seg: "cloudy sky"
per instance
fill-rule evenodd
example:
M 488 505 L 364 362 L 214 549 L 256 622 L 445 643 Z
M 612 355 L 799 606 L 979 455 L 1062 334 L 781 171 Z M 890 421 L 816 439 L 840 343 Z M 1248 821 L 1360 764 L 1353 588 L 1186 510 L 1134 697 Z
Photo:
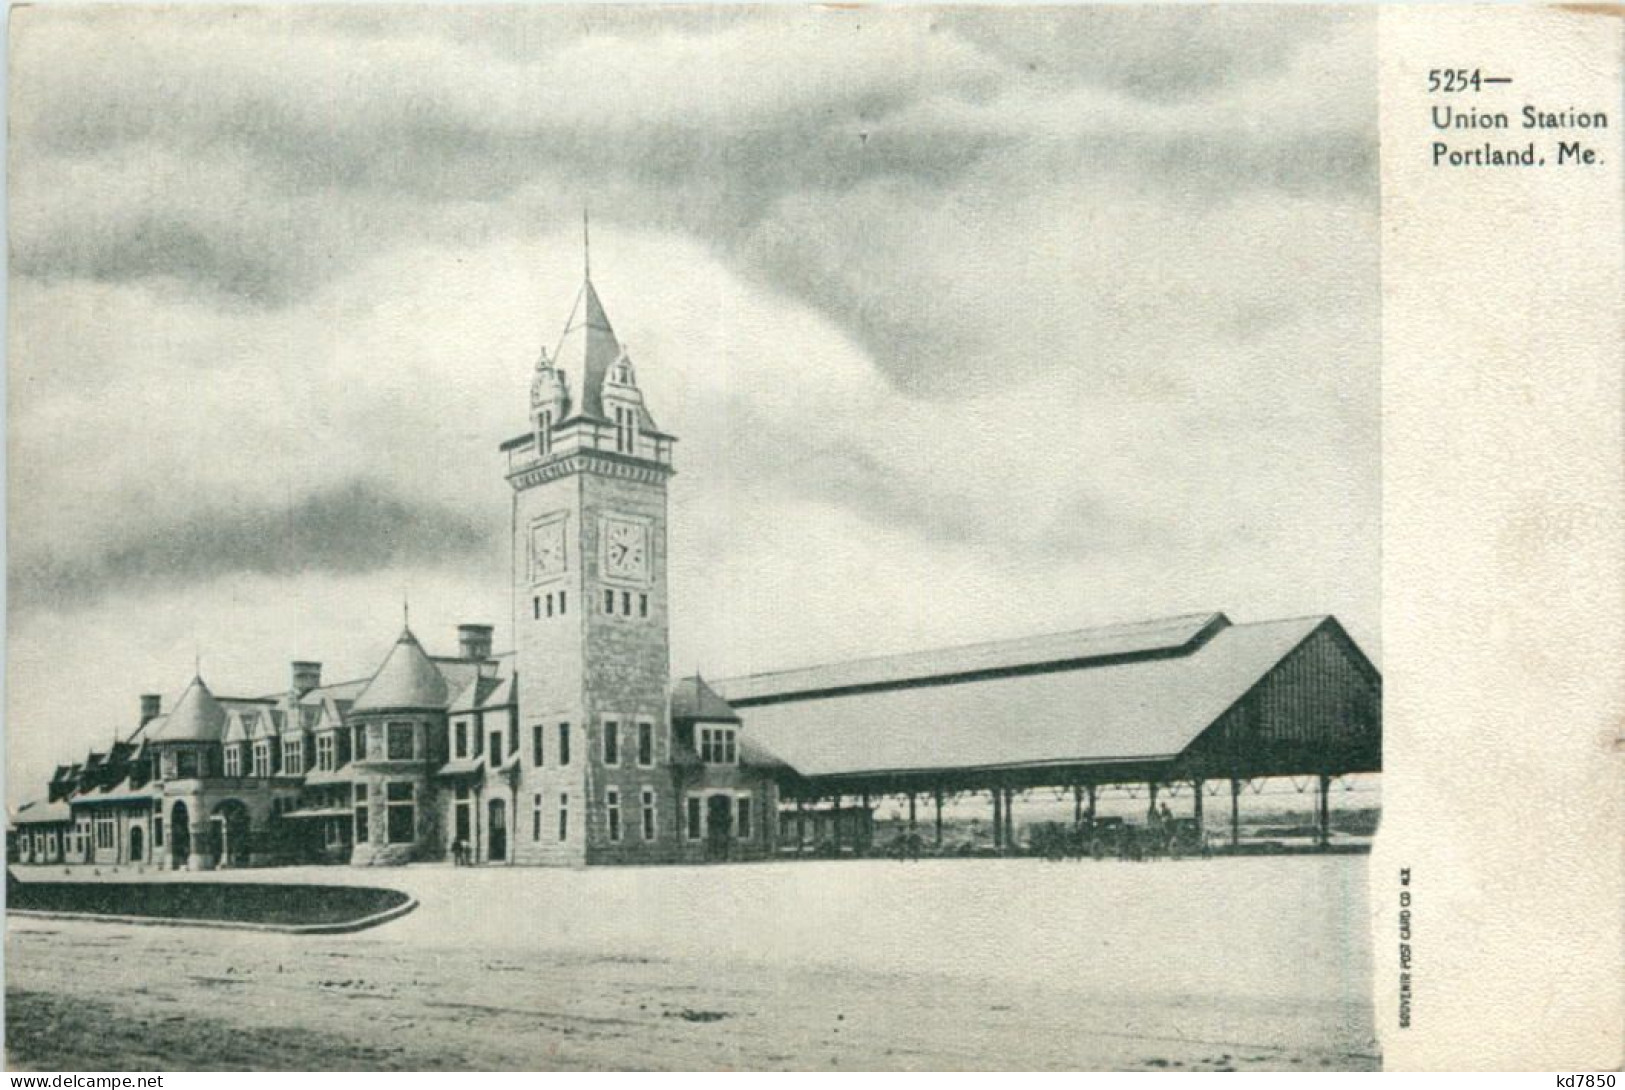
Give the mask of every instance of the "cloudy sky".
M 319 658 L 333 680 L 369 674 L 398 632 L 403 594 L 426 643 L 449 649 L 457 621 L 491 621 L 508 644 L 508 492 L 496 443 L 521 430 L 532 361 L 556 336 L 581 280 L 580 210 L 592 207 L 594 280 L 662 427 L 681 436 L 672 507 L 674 668 L 714 675 L 1193 611 L 1225 610 L 1236 620 L 1332 611 L 1378 653 L 1378 294 L 1374 39 L 1371 13 L 1257 8 L 1031 10 L 127 9 L 32 6 L 11 15 L 8 765 L 15 785 L 133 725 L 137 693 L 179 694 L 197 656 L 216 692 L 262 693 L 285 685 L 288 659 Z

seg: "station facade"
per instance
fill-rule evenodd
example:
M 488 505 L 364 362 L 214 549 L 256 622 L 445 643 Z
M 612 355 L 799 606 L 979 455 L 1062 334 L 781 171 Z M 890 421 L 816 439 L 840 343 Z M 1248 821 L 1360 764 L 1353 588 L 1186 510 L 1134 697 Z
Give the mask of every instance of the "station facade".
M 1044 787 L 1073 792 L 1080 824 L 1102 785 L 1144 783 L 1154 804 L 1159 785 L 1190 784 L 1197 804 L 1228 780 L 1233 810 L 1242 784 L 1259 776 L 1319 776 L 1323 830 L 1331 779 L 1381 768 L 1380 678 L 1334 617 L 1233 625 L 1224 614 L 1206 614 L 721 680 L 671 676 L 668 499 L 675 438 L 659 428 L 588 275 L 553 355 L 543 349 L 532 373 L 524 432 L 501 444 L 512 501 L 512 651 L 494 654 L 491 625 L 461 624 L 452 652 L 432 654 L 407 625 L 370 676 L 328 684 L 319 662 L 293 661 L 279 690 L 251 697 L 221 695 L 195 675 L 170 709 L 144 695 L 137 724 L 106 749 L 58 767 L 43 797 L 14 811 L 7 844 L 13 862 L 202 869 L 316 862 L 385 865 L 425 861 L 566 866 L 746 860 L 803 850 L 810 839 L 861 852 L 873 846 L 873 809 L 881 798 L 907 799 L 911 831 L 918 802 L 934 803 L 940 845 L 944 798 L 986 793 L 999 847 L 1015 848 L 1012 808 L 1020 793 Z

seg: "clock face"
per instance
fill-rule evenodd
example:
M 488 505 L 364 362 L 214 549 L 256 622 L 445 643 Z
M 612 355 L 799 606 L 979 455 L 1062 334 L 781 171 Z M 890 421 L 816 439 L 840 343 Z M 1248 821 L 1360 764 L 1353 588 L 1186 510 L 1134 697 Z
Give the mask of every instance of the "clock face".
M 533 527 L 531 541 L 533 578 L 538 581 L 560 575 L 565 571 L 567 559 L 565 525 L 562 518 Z
M 605 522 L 605 570 L 607 575 L 623 579 L 643 580 L 647 578 L 649 565 L 646 528 L 643 524 L 612 519 Z

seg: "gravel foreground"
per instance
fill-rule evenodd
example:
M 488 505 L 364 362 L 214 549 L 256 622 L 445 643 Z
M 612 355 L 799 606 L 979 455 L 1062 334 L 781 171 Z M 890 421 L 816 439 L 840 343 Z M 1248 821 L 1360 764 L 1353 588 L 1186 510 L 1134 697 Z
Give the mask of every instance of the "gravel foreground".
M 1248 874 L 1208 862 L 1154 866 L 1049 866 L 1036 861 L 942 862 L 939 870 L 882 863 L 785 864 L 746 868 L 552 873 L 411 868 L 399 873 L 421 910 L 363 935 L 308 937 L 12 918 L 7 925 L 6 1053 L 12 1070 L 877 1069 L 1374 1069 L 1380 1065 L 1371 1024 L 1363 901 L 1363 860 L 1266 860 Z M 1264 877 L 1276 879 L 1277 911 L 1254 922 L 1249 901 L 1215 896 Z M 1116 909 L 1130 891 L 1146 900 L 1138 913 Z M 1333 876 L 1335 897 L 1306 897 Z M 619 921 L 627 903 L 637 904 L 635 927 Z M 1174 890 L 1199 894 L 1164 910 Z M 839 878 L 837 896 L 809 896 Z M 383 884 L 376 870 L 353 879 Z M 1360 903 L 1340 906 L 1357 885 Z

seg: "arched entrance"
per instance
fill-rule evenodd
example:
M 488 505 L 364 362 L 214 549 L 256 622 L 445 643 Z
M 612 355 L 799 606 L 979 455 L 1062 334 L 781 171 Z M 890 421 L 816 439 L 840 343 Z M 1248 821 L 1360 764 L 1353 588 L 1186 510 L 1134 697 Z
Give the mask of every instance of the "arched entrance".
M 731 843 L 733 802 L 731 796 L 722 794 L 713 794 L 707 798 L 707 835 L 706 842 L 708 859 L 721 860 L 728 858 Z
M 191 834 L 189 812 L 185 802 L 176 802 L 172 808 L 170 822 L 170 843 L 173 866 L 180 867 L 186 866 L 191 852 Z
M 493 797 L 488 804 L 488 860 L 492 862 L 505 862 L 507 858 L 506 806 L 504 800 Z
M 144 828 L 139 825 L 132 825 L 129 834 L 129 843 L 128 858 L 130 862 L 135 863 L 144 861 Z
M 219 853 L 219 867 L 247 867 L 250 861 L 249 842 L 250 819 L 247 808 L 240 800 L 228 799 L 219 803 L 214 809 L 211 819 L 215 826 Z

